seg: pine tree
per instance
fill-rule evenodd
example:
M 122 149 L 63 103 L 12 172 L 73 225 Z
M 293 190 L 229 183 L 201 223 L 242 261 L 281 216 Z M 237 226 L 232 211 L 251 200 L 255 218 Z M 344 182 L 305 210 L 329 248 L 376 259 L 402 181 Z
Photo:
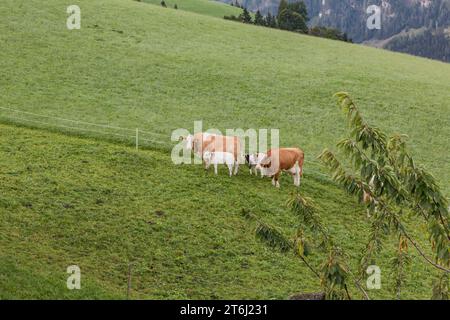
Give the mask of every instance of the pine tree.
M 309 32 L 308 31 L 307 23 L 308 19 L 308 15 L 305 3 L 302 1 L 290 3 L 287 3 L 286 0 L 281 0 L 278 11 L 278 25 L 280 29 L 305 33 Z
M 246 8 L 243 8 L 243 11 L 241 15 L 240 16 L 242 22 L 245 23 L 252 23 L 252 18 L 249 12 Z
M 287 7 L 287 8 L 301 15 L 305 21 L 306 22 L 309 20 L 308 15 L 307 8 L 303 0 L 298 2 L 289 3 Z
M 277 28 L 277 26 L 276 17 L 270 14 L 272 13 L 269 12 L 265 20 L 266 20 L 265 23 L 266 21 L 266 26 L 272 28 Z
M 265 26 L 270 27 L 271 21 L 271 16 L 270 11 L 265 18 Z
M 285 0 L 281 0 L 278 7 L 277 18 L 279 19 L 281 12 L 288 8 L 288 2 Z
M 281 13 L 278 20 L 280 29 L 291 31 L 306 33 L 308 32 L 308 28 L 305 20 L 303 16 L 298 13 L 293 11 L 289 9 L 284 9 Z
M 259 10 L 258 10 L 255 15 L 255 17 L 254 24 L 257 25 L 265 25 L 264 17 L 261 14 Z

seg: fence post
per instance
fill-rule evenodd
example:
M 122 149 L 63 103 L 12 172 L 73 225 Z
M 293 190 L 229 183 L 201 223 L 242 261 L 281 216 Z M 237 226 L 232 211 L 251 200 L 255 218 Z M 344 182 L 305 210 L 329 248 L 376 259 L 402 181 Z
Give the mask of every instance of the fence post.
M 136 151 L 138 151 L 139 145 L 139 132 L 137 127 L 136 130 L 136 136 L 135 140 L 136 146 Z

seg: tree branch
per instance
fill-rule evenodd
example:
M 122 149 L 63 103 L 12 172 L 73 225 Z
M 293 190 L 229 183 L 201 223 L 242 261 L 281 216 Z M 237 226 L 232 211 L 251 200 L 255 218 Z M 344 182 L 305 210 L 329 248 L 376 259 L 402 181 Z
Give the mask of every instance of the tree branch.
M 448 228 L 448 224 L 446 224 L 444 218 L 440 212 L 439 213 L 439 217 L 446 234 L 448 239 L 450 240 L 450 234 Z
M 417 243 L 412 239 L 406 231 L 404 227 L 402 226 L 398 220 L 397 218 L 396 220 L 399 224 L 401 231 L 403 234 L 411 243 L 416 249 L 423 258 L 432 265 L 436 268 L 441 270 L 447 273 L 450 273 L 450 269 L 448 269 L 434 262 L 429 258 L 426 255 L 421 249 Z
M 320 279 L 321 279 L 321 277 L 319 273 L 312 267 L 302 255 L 298 254 L 298 255 L 301 259 L 312 272 Z
M 356 286 L 363 294 L 366 300 L 370 300 L 370 298 L 367 292 L 365 291 L 360 283 L 360 279 L 357 279 L 354 281 Z

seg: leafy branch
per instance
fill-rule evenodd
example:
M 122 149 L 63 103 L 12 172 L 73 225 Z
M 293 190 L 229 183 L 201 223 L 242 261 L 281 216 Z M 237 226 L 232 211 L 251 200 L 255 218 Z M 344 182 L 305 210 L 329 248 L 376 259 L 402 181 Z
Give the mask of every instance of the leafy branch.
M 256 226 L 255 233 L 257 238 L 265 243 L 270 247 L 285 252 L 292 251 L 308 268 L 318 279 L 327 299 L 351 299 L 347 285 L 348 281 L 352 275 L 346 262 L 348 259 L 343 250 L 334 244 L 328 230 L 323 224 L 317 211 L 317 207 L 311 199 L 306 197 L 302 197 L 299 193 L 294 193 L 291 198 L 286 204 L 300 221 L 295 235 L 292 240 L 283 235 L 281 230 L 262 221 L 253 214 L 248 211 L 244 210 L 243 215 L 248 219 L 256 222 Z M 326 253 L 327 259 L 319 266 L 315 266 L 309 261 L 308 257 L 311 253 L 314 247 Z M 355 280 L 355 285 L 363 294 L 366 299 L 369 299 L 367 292 L 363 289 L 359 282 Z M 306 235 L 306 231 L 304 227 L 313 235 L 314 241 L 310 241 Z
M 341 92 L 335 95 L 341 108 L 346 115 L 349 128 L 349 137 L 342 140 L 337 144 L 338 148 L 347 159 L 351 168 L 345 168 L 332 151 L 325 149 L 318 158 L 330 169 L 332 178 L 346 189 L 348 193 L 355 195 L 364 203 L 372 217 L 371 230 L 365 252 L 360 265 L 361 271 L 368 264 L 381 249 L 384 235 L 389 234 L 391 228 L 398 235 L 402 251 L 397 253 L 394 265 L 397 269 L 397 293 L 404 282 L 404 275 L 401 270 L 406 262 L 405 249 L 405 241 L 409 241 L 424 259 L 433 266 L 441 271 L 448 273 L 450 264 L 450 230 L 448 206 L 447 200 L 443 195 L 434 177 L 422 167 L 417 166 L 406 145 L 407 136 L 398 134 L 389 137 L 378 128 L 370 125 L 365 121 L 356 105 L 347 93 Z M 435 255 L 434 260 L 430 259 L 406 230 L 402 223 L 403 210 L 410 212 L 421 218 L 428 228 L 431 248 Z M 434 291 L 433 296 L 446 296 L 437 294 L 436 289 L 443 288 L 442 277 Z

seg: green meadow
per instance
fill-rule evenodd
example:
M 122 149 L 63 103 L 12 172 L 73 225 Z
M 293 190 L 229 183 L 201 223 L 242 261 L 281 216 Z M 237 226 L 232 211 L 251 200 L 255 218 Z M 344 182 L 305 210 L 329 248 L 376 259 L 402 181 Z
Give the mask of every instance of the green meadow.
M 350 92 L 368 121 L 391 133 L 407 133 L 415 157 L 436 176 L 446 194 L 450 195 L 449 153 L 450 121 L 450 65 L 444 63 L 376 49 L 217 19 L 224 15 L 209 1 L 184 1 L 177 4 L 180 10 L 129 0 L 78 1 L 81 11 L 81 30 L 66 29 L 67 3 L 61 0 L 48 2 L 3 0 L 0 4 L 0 106 L 53 117 L 44 119 L 0 109 L 0 299 L 45 298 L 126 298 L 129 264 L 132 271 L 131 299 L 284 299 L 295 293 L 320 291 L 319 283 L 303 264 L 293 256 L 273 251 L 254 238 L 254 225 L 240 215 L 243 209 L 250 210 L 264 221 L 277 225 L 288 236 L 295 230 L 296 218 L 286 209 L 286 202 L 295 190 L 288 176 L 282 178 L 280 191 L 273 188 L 269 180 L 253 177 L 242 167 L 241 174 L 230 179 L 223 169 L 218 177 L 198 166 L 174 166 L 170 158 L 170 134 L 177 128 L 193 129 L 194 121 L 202 120 L 204 128 L 280 129 L 282 146 L 300 146 L 308 158 L 300 192 L 314 199 L 330 232 L 350 256 L 349 263 L 355 269 L 367 240 L 369 223 L 364 208 L 328 179 L 315 159 L 322 149 L 333 146 L 345 133 L 345 123 L 332 95 L 338 91 Z M 413 259 L 402 298 L 430 298 L 434 271 L 413 252 Z M 396 246 L 393 238 L 376 261 L 382 268 L 382 288 L 368 293 L 374 298 L 393 298 L 389 259 Z M 105 134 L 62 128 L 71 124 L 62 118 L 130 129 L 126 143 L 105 128 Z M 66 289 L 66 267 L 73 264 L 81 266 L 82 290 Z M 137 152 L 132 145 L 134 127 L 150 132 L 147 137 L 158 141 Z M 425 228 L 410 221 L 412 232 L 424 245 L 428 244 Z M 325 257 L 316 253 L 311 259 L 317 266 Z M 217 3 L 218 8 L 237 9 Z
M 224 167 L 217 176 L 198 167 L 186 165 L 179 167 L 173 165 L 167 153 L 149 150 L 136 151 L 131 147 L 89 139 L 9 125 L 0 125 L 0 148 L 1 173 L 0 222 L 0 299 L 75 298 L 126 299 L 128 268 L 131 263 L 132 299 L 284 299 L 296 293 L 321 290 L 318 282 L 296 256 L 274 252 L 254 238 L 254 226 L 242 216 L 242 209 L 250 210 L 264 221 L 279 226 L 287 236 L 295 231 L 296 219 L 286 208 L 286 202 L 294 188 L 287 176 L 282 177 L 282 190 L 274 189 L 268 180 L 250 176 L 246 169 L 238 177 L 229 178 Z M 305 174 L 301 191 L 320 204 L 320 213 L 331 233 L 351 256 L 351 266 L 357 267 L 359 253 L 364 248 L 369 223 L 362 208 L 332 183 L 310 174 Z M 431 276 L 435 271 L 414 254 L 404 298 L 429 298 Z M 382 290 L 373 293 L 374 298 L 391 297 L 388 258 L 396 250 L 394 241 L 383 252 L 377 261 L 385 274 Z M 81 290 L 67 290 L 66 285 L 66 268 L 74 263 L 81 268 Z M 318 254 L 312 256 L 312 261 L 319 265 L 324 257 Z M 418 229 L 417 236 L 425 242 Z

